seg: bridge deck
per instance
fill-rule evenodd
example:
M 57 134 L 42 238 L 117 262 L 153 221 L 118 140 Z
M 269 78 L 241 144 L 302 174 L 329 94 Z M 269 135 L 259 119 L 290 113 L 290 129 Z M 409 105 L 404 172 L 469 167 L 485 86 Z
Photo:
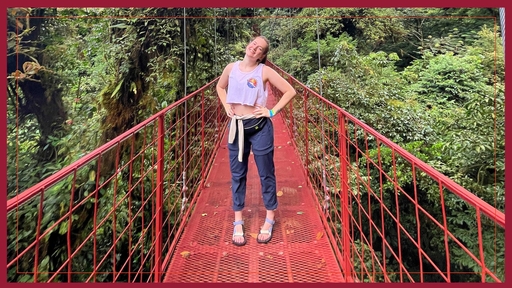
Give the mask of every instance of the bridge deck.
M 244 247 L 237 247 L 231 243 L 234 216 L 231 207 L 230 176 L 226 134 L 213 164 L 213 168 L 206 182 L 206 187 L 199 196 L 197 205 L 186 227 L 165 275 L 164 282 L 321 282 L 344 282 L 340 269 L 327 237 L 314 201 L 314 194 L 311 188 L 307 186 L 299 158 L 291 142 L 282 119 L 279 114 L 273 119 L 275 138 L 275 161 L 278 192 L 282 191 L 283 195 L 278 197 L 279 203 L 271 242 L 267 244 L 256 243 L 256 236 L 264 220 L 265 212 L 260 193 L 259 178 L 252 154 L 250 158 L 247 187 L 246 207 L 244 211 L 245 231 L 248 242 Z M 269 102 L 274 98 L 269 95 Z

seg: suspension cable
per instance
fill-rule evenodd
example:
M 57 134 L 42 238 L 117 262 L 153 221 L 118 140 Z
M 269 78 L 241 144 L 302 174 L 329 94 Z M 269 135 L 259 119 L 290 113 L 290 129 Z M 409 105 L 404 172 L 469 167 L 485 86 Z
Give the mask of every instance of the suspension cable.
M 292 51 L 293 47 L 293 29 L 292 12 L 292 8 L 289 8 L 289 12 L 290 16 L 289 21 L 290 39 L 290 51 Z M 289 70 L 292 71 L 293 71 L 292 66 L 293 68 L 292 63 L 294 62 L 295 58 L 295 53 L 293 53 L 291 54 L 292 60 L 291 58 Z
M 319 29 L 318 12 L 318 8 L 316 8 L 316 13 L 317 15 L 316 20 L 317 44 L 318 62 L 318 67 L 321 77 L 321 62 L 320 43 Z M 320 76 L 319 87 L 320 95 L 323 96 L 322 93 L 322 83 L 321 78 Z
M 499 8 L 500 22 L 500 27 L 502 38 L 503 53 L 504 61 L 505 59 L 505 8 Z
M 290 51 L 293 47 L 293 36 L 292 38 L 293 33 L 292 12 L 292 8 L 289 8 L 289 12 L 290 16 L 289 21 L 290 19 L 289 23 L 290 31 Z
M 318 59 L 319 83 L 319 88 L 320 96 L 323 96 L 322 85 L 322 74 L 320 46 L 319 25 L 319 21 L 318 8 L 316 8 L 316 12 L 317 16 L 316 19 L 317 45 Z M 329 194 L 329 190 L 327 187 L 326 182 L 325 159 L 325 157 L 322 157 L 322 184 L 324 191 L 324 195 L 323 208 L 326 215 L 329 207 L 329 201 L 330 199 Z M 321 122 L 321 126 L 322 132 L 321 131 L 322 143 L 322 149 L 326 148 L 325 147 L 324 130 L 324 120 L 322 116 Z
M 183 157 L 184 161 L 182 174 L 183 184 L 182 190 L 183 194 L 181 210 L 183 212 L 185 208 L 187 201 L 187 190 L 186 181 L 187 159 L 187 136 L 186 138 L 187 130 L 187 113 L 188 115 L 187 106 L 187 101 L 185 101 L 184 106 L 184 114 L 183 137 L 184 141 L 183 148 Z M 184 43 L 183 47 L 184 51 L 184 92 L 183 97 L 186 97 L 187 93 L 187 58 L 186 47 L 187 43 L 186 30 L 187 32 L 186 25 L 186 8 L 183 8 L 183 31 Z
M 493 116 L 494 134 L 493 140 L 494 150 L 494 168 L 496 172 L 497 170 L 497 115 L 498 111 L 497 110 L 497 92 L 495 87 L 494 98 L 494 111 Z M 505 8 L 499 8 L 500 26 L 503 50 L 503 62 L 504 68 L 506 64 L 505 57 Z M 497 181 L 498 173 L 494 173 L 494 190 L 495 194 L 494 201 L 494 206 L 498 208 L 497 197 Z M 495 70 L 495 84 L 498 80 Z M 495 233 L 497 233 L 497 226 L 495 223 Z M 497 253 L 496 248 L 495 249 L 495 253 Z
M 277 15 L 279 11 L 279 8 L 278 8 L 274 11 L 273 15 L 274 13 L 274 18 L 271 24 L 270 28 L 270 32 L 269 39 L 271 42 L 272 43 L 273 36 L 274 32 L 275 25 L 277 20 L 276 19 L 278 15 Z
M 213 8 L 214 14 L 214 51 L 214 69 L 215 75 L 218 75 L 217 59 L 217 39 L 216 35 L 217 35 L 216 29 L 217 31 L 217 27 L 216 18 L 217 20 L 216 13 L 216 8 Z

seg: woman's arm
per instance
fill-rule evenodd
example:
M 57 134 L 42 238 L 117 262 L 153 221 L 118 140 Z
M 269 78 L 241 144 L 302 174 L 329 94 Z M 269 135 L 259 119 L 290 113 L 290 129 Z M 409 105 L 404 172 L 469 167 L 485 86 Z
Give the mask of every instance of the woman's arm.
M 267 66 L 264 66 L 264 78 L 265 78 L 280 91 L 284 94 L 279 101 L 272 109 L 275 115 L 290 102 L 292 98 L 296 95 L 296 91 L 291 85 L 291 84 L 282 77 L 273 69 Z
M 229 63 L 224 69 L 217 83 L 216 88 L 217 94 L 220 99 L 225 110 L 229 117 L 232 117 L 234 114 L 232 109 L 231 106 L 226 103 L 227 93 L 226 88 L 228 85 L 229 75 L 232 69 L 233 63 Z

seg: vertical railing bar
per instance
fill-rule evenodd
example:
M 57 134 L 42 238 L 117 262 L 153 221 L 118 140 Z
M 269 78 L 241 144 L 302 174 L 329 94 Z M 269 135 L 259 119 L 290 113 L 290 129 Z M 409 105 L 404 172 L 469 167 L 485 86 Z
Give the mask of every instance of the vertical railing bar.
M 151 246 L 155 248 L 155 250 L 149 249 L 147 257 L 150 259 L 149 276 L 146 281 L 149 281 L 153 278 L 157 277 L 156 264 L 157 253 L 156 250 L 156 239 L 158 238 L 157 231 L 158 227 L 156 218 L 158 214 L 158 205 L 157 201 L 158 193 L 158 184 L 157 182 L 159 170 L 158 169 L 159 160 L 158 155 L 158 146 L 159 142 L 158 133 L 161 126 L 157 124 L 152 126 L 153 130 L 150 136 L 150 162 L 150 173 L 147 174 L 150 176 L 150 200 L 151 209 L 150 218 L 151 228 L 150 232 L 151 242 Z M 156 148 L 157 155 L 154 154 Z M 156 134 L 156 143 L 154 140 Z M 155 167 L 157 170 L 155 173 Z
M 485 257 L 483 247 L 483 237 L 482 233 L 481 216 L 481 212 L 479 208 L 480 207 L 476 207 L 477 227 L 479 250 L 481 265 L 481 282 L 484 283 L 486 282 L 486 270 Z
M 204 187 L 205 179 L 206 175 L 205 162 L 205 143 L 204 145 L 205 139 L 205 125 L 206 127 L 205 118 L 205 100 L 204 89 L 201 93 L 201 176 L 202 174 L 201 180 L 202 184 L 200 184 L 200 187 Z
M 306 169 L 306 179 L 310 179 L 309 170 L 307 167 L 309 167 L 309 124 L 308 103 L 308 93 L 306 89 L 304 91 L 304 107 L 305 123 L 305 127 L 304 131 L 305 135 L 305 159 L 304 161 Z
M 382 230 L 381 235 L 386 235 L 385 230 L 385 221 L 384 216 L 385 214 L 383 206 L 384 202 L 383 197 L 383 178 L 381 150 L 381 145 L 380 141 L 376 138 L 377 153 L 378 157 L 379 169 L 379 182 L 380 198 L 381 222 L 381 228 Z M 383 273 L 385 280 L 386 281 L 390 282 L 390 280 L 387 272 L 386 263 L 386 240 L 384 237 L 382 240 L 382 259 Z
M 141 198 L 140 202 L 145 204 L 145 195 L 144 174 L 145 176 L 144 169 L 145 156 L 147 149 L 147 132 L 145 128 L 144 130 L 142 147 L 141 160 L 140 171 L 141 179 L 140 183 L 141 189 L 140 187 L 141 193 Z M 145 238 L 147 233 L 146 232 L 144 212 L 145 208 L 141 207 L 142 211 L 141 216 L 141 231 L 140 236 L 142 239 L 138 242 L 141 243 L 140 250 L 140 260 L 144 259 L 144 244 Z M 141 263 L 139 271 L 143 269 L 143 263 Z M 143 277 L 139 276 L 140 281 L 138 282 L 142 283 Z M 141 273 L 137 272 L 138 276 Z
M 182 186 L 183 197 L 182 212 L 187 202 L 187 171 L 187 128 L 188 124 L 187 123 L 188 111 L 187 106 L 188 100 L 184 102 L 184 115 L 183 119 L 184 123 L 183 128 L 183 169 L 182 174 L 183 188 Z M 187 94 L 187 56 L 186 49 L 187 41 L 186 16 L 186 8 L 183 8 L 183 20 L 184 50 L 184 98 Z
M 134 158 L 135 140 L 136 136 L 131 136 L 131 140 L 130 159 L 129 170 L 128 189 L 129 193 L 133 195 L 132 185 L 133 177 L 133 166 Z M 128 217 L 130 220 L 129 226 L 130 225 L 128 236 L 129 236 L 128 245 L 129 249 L 127 250 L 131 251 L 132 247 L 132 224 L 134 219 L 132 219 L 132 197 L 131 195 L 128 199 Z M 132 270 L 132 262 L 133 261 L 128 261 L 128 282 L 132 281 L 131 276 L 132 278 L 131 268 Z M 130 260 L 131 260 L 132 257 L 132 253 L 130 253 Z
M 444 201 L 444 197 L 443 186 L 441 180 L 438 179 L 440 196 L 441 208 L 442 209 L 444 236 L 445 247 L 446 259 L 446 264 L 447 282 L 451 283 L 451 274 L 450 263 L 449 250 L 447 229 L 447 221 L 446 210 Z
M 371 199 L 372 195 L 371 190 L 371 179 L 370 164 L 371 162 L 369 158 L 369 153 L 368 134 L 365 130 L 363 134 L 364 136 L 365 151 L 366 159 L 367 185 L 369 187 L 369 191 L 367 192 L 368 196 L 368 213 L 372 212 L 371 207 Z M 370 238 L 370 247 L 373 247 L 373 219 L 368 219 L 369 224 Z M 375 261 L 375 257 L 371 257 L 372 259 L 372 275 L 374 281 L 377 276 L 376 266 Z M 356 125 L 354 122 L 354 138 L 356 143 L 356 147 L 360 147 L 357 143 L 357 134 Z M 356 152 L 356 158 L 357 158 L 359 153 Z M 356 163 L 360 162 L 356 159 Z
M 67 273 L 68 283 L 71 283 L 72 277 L 72 265 L 71 256 L 73 252 L 72 251 L 71 242 L 72 244 L 71 235 L 71 229 L 73 218 L 73 212 L 74 196 L 76 184 L 77 170 L 74 170 L 73 177 L 72 185 L 71 189 L 71 193 L 69 201 L 69 213 L 67 235 L 67 242 L 68 262 L 68 269 Z
M 419 216 L 419 212 L 418 205 L 419 207 L 418 198 L 417 187 L 416 172 L 416 168 L 415 170 L 416 165 L 412 162 L 413 184 L 414 190 L 415 210 L 417 225 L 417 243 L 419 248 L 418 251 L 419 263 L 420 269 L 419 273 L 420 277 L 420 282 L 423 283 L 424 281 L 423 264 L 421 244 L 421 221 Z
M 95 182 L 95 196 L 94 215 L 93 226 L 94 231 L 93 250 L 93 261 L 94 265 L 93 272 L 93 278 L 94 282 L 96 282 L 97 272 L 98 274 L 97 267 L 97 232 L 97 223 L 98 213 L 99 191 L 100 182 L 101 166 L 101 162 L 102 154 L 100 154 L 97 159 L 96 177 Z
M 289 121 L 289 131 L 291 136 L 293 136 L 294 126 L 295 128 L 295 123 L 293 113 L 293 99 L 294 101 L 293 97 L 289 106 L 288 104 L 289 108 L 289 114 L 290 112 Z M 288 81 L 290 85 L 293 85 L 293 79 L 290 77 L 288 77 Z
M 162 231 L 163 203 L 163 197 L 164 165 L 164 152 L 165 118 L 163 113 L 158 119 L 158 129 L 157 160 L 157 182 L 156 193 L 155 230 L 156 234 L 155 253 L 155 271 L 154 280 L 156 283 L 160 283 L 160 278 L 163 274 L 161 263 L 163 234 Z
M 34 277 L 34 283 L 38 282 L 37 277 L 38 279 L 38 272 L 39 252 L 39 245 L 40 241 L 39 240 L 41 232 L 41 228 L 43 209 L 44 199 L 44 195 L 46 191 L 47 190 L 43 188 L 43 192 L 41 192 L 40 201 L 40 211 L 38 217 L 38 224 L 36 230 L 36 240 L 34 262 L 34 274 L 33 279 Z
M 113 209 L 115 209 L 117 205 L 116 201 L 117 199 L 118 174 L 119 162 L 121 146 L 121 142 L 117 143 L 116 155 L 114 178 L 113 199 Z M 113 213 L 112 216 L 113 220 L 112 221 L 112 234 L 113 238 L 112 239 L 113 249 L 112 256 L 113 254 L 112 260 L 113 264 L 112 267 L 113 279 L 116 279 L 116 244 L 116 223 L 117 219 L 116 217 L 116 213 Z
M 392 163 L 394 179 L 394 185 L 393 183 L 394 189 L 396 210 L 397 232 L 397 238 L 399 261 L 399 270 L 400 282 L 403 283 L 403 272 L 401 244 L 401 240 L 400 236 L 401 232 L 400 223 L 400 209 L 399 200 L 398 193 L 399 195 L 398 186 L 398 178 L 396 168 L 396 162 L 395 151 L 392 147 L 391 151 L 392 159 Z
M 341 177 L 342 203 L 342 214 L 343 244 L 342 244 L 344 251 L 344 260 L 343 267 L 344 265 L 345 278 L 347 282 L 353 282 L 351 267 L 350 242 L 349 216 L 348 193 L 349 193 L 347 169 L 348 161 L 347 162 L 348 157 L 345 134 L 346 135 L 345 119 L 341 112 L 338 110 L 339 128 L 338 138 L 340 149 L 340 171 Z

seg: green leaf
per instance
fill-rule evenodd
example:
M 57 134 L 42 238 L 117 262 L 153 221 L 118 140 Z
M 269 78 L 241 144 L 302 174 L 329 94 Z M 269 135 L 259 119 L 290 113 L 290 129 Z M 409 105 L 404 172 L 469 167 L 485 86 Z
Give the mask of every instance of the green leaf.
M 67 233 L 68 227 L 68 223 L 66 222 L 62 222 L 59 229 L 59 234 L 63 235 Z
M 89 181 L 94 182 L 96 178 L 96 172 L 93 170 L 92 169 L 89 173 Z
M 116 96 L 119 91 L 121 88 L 124 82 L 124 79 L 120 81 L 119 82 L 116 88 L 115 89 L 112 93 L 111 97 L 112 97 Z
M 127 25 L 122 23 L 121 23 L 119 24 L 118 24 L 110 26 L 112 28 L 119 28 L 124 29 L 130 26 Z

